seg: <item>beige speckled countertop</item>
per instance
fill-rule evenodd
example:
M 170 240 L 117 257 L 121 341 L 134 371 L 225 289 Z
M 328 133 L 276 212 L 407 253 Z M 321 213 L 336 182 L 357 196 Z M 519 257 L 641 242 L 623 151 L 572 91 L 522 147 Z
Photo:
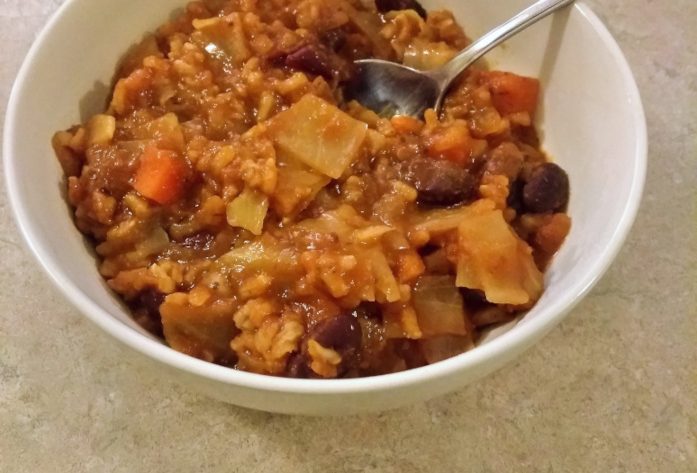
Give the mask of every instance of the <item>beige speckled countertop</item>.
M 566 321 L 516 363 L 457 394 L 377 416 L 325 419 L 284 417 L 249 411 L 210 400 L 162 378 L 151 365 L 110 339 L 82 317 L 57 293 L 24 247 L 13 224 L 4 193 L 0 195 L 0 347 L 0 472 L 278 472 L 651 472 L 697 472 L 697 114 L 697 0 L 594 0 L 590 2 L 615 35 L 634 68 L 645 103 L 650 135 L 650 165 L 644 204 L 628 243 L 607 276 Z M 63 0 L 0 0 L 0 124 L 12 81 L 35 34 Z

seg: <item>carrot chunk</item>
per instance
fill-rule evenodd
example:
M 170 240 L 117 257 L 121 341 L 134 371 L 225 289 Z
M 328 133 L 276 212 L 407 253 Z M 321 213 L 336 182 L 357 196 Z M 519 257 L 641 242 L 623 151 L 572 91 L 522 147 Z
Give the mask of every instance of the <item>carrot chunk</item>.
M 459 121 L 454 123 L 449 127 L 442 128 L 438 130 L 429 138 L 427 152 L 428 156 L 432 158 L 445 159 L 462 165 L 466 163 L 472 154 L 473 142 L 465 122 Z
M 189 170 L 186 162 L 173 151 L 163 150 L 151 146 L 145 149 L 141 157 L 139 167 L 136 173 L 133 186 L 140 194 L 162 205 L 171 203 L 181 197 L 184 190 L 187 175 Z
M 531 117 L 534 116 L 537 106 L 540 90 L 540 85 L 537 79 L 521 76 L 512 73 L 495 71 L 491 71 L 483 73 L 482 77 L 485 84 L 487 84 L 490 90 L 494 106 L 502 115 L 506 115 L 523 112 L 529 113 Z

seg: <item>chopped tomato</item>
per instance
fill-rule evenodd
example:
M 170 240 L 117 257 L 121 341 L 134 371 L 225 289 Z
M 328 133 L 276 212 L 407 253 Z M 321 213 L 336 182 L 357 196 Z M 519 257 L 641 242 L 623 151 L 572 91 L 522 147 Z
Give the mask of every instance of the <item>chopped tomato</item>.
M 175 151 L 163 150 L 150 146 L 144 150 L 140 160 L 140 164 L 135 176 L 133 187 L 142 195 L 160 204 L 168 204 L 181 197 L 189 170 L 186 162 Z
M 521 76 L 512 73 L 495 71 L 490 71 L 482 74 L 483 82 L 489 86 L 492 97 L 492 101 L 495 107 L 502 115 L 506 115 L 523 112 L 529 113 L 531 117 L 534 116 L 537 106 L 540 90 L 540 85 L 537 79 Z

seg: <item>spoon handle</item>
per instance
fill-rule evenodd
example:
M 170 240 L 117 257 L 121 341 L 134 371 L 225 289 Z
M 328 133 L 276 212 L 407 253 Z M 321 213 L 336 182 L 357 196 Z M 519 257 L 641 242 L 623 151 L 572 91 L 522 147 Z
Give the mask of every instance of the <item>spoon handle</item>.
M 540 0 L 535 3 L 504 23 L 493 29 L 470 45 L 442 68 L 440 72 L 444 82 L 445 88 L 473 63 L 489 51 L 514 35 L 539 21 L 558 10 L 572 4 L 575 0 Z

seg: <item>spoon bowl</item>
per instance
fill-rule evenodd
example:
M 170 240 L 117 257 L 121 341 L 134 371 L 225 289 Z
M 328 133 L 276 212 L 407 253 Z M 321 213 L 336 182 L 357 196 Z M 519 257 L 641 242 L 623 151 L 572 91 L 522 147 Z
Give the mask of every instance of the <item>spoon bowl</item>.
M 539 0 L 532 5 L 475 41 L 442 67 L 429 71 L 420 71 L 394 62 L 372 59 L 356 61 L 357 68 L 355 76 L 347 88 L 347 97 L 355 100 L 384 117 L 403 115 L 421 117 L 427 109 L 432 108 L 439 113 L 446 94 L 454 81 L 471 65 L 492 49 L 511 37 L 559 10 L 572 4 L 575 0 Z
M 356 73 L 351 83 L 351 98 L 356 100 L 366 107 L 383 116 L 389 117 L 395 115 L 422 116 L 426 109 L 434 106 L 439 100 L 443 86 L 441 82 L 428 73 L 393 62 L 381 60 L 368 59 L 356 61 L 357 68 Z

